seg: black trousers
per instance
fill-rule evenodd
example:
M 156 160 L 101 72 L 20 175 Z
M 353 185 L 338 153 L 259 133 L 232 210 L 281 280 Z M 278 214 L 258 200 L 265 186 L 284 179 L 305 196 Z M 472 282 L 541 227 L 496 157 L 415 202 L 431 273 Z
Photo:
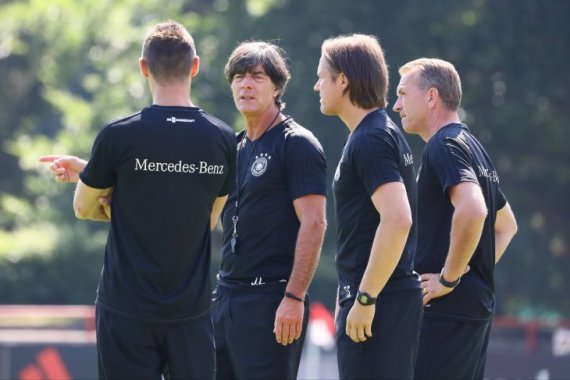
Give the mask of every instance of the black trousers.
M 486 360 L 486 355 L 491 325 L 491 320 L 481 323 L 472 323 L 454 320 L 449 320 L 424 317 L 422 325 L 415 375 L 415 379 L 483 379 Z
M 98 366 L 100 379 L 147 379 L 151 380 L 170 379 L 214 379 L 215 355 L 213 326 L 210 311 L 189 322 L 170 324 L 149 323 L 108 311 L 98 306 L 96 310 Z
M 302 336 L 292 344 L 284 346 L 277 343 L 273 332 L 276 311 L 284 295 L 286 283 L 281 284 L 269 284 L 262 286 L 250 286 L 246 284 L 240 287 L 230 288 L 218 285 L 213 295 L 213 317 L 215 329 L 216 355 L 216 379 L 282 379 L 296 379 L 304 340 L 308 322 L 309 300 L 305 299 L 305 310 Z
M 340 379 L 412 379 L 418 344 L 420 327 L 423 313 L 421 289 L 382 294 L 377 298 L 375 314 L 372 326 L 372 337 L 361 343 L 354 342 L 346 334 L 346 321 L 348 314 L 354 303 L 354 299 L 343 302 L 339 309 L 336 322 L 337 359 Z

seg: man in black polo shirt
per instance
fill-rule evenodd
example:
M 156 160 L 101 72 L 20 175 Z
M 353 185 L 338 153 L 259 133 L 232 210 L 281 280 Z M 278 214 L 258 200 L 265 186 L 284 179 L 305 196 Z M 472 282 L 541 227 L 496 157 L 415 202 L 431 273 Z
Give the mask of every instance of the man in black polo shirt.
M 289 72 L 281 50 L 274 44 L 263 42 L 245 42 L 236 47 L 230 56 L 225 69 L 236 107 L 245 120 L 246 129 L 237 135 L 238 159 L 235 188 L 230 194 L 222 215 L 224 241 L 213 306 L 217 356 L 217 379 L 296 379 L 308 318 L 308 300 L 307 291 L 317 265 L 326 226 L 325 208 L 326 202 L 326 162 L 321 146 L 312 133 L 281 112 L 284 106 L 282 96 L 289 78 Z
M 88 163 L 73 157 L 50 156 L 42 158 L 42 162 L 50 162 L 56 180 L 77 181 L 77 173 L 81 171 L 74 200 L 74 210 L 78 218 L 111 221 L 110 228 L 96 300 L 99 378 L 110 379 L 213 378 L 215 366 L 214 336 L 210 312 L 210 229 L 218 218 L 228 193 L 234 186 L 236 149 L 234 133 L 226 124 L 193 105 L 190 97 L 191 79 L 198 73 L 199 63 L 192 38 L 182 26 L 173 21 L 155 25 L 146 36 L 140 61 L 141 72 L 148 80 L 154 104 L 134 114 L 110 123 L 101 130 L 94 143 L 91 157 Z M 111 192 L 111 216 L 99 202 L 101 197 L 108 197 Z
M 393 110 L 400 113 L 403 127 L 408 133 L 418 134 L 427 144 L 424 151 L 418 179 L 418 241 L 415 268 L 421 275 L 425 309 L 415 374 L 417 379 L 483 379 L 487 345 L 495 304 L 493 270 L 517 230 L 513 213 L 499 185 L 499 176 L 490 158 L 481 144 L 472 135 L 466 125 L 461 123 L 458 114 L 462 91 L 459 75 L 451 63 L 438 59 L 423 58 L 407 63 L 399 69 L 401 79 L 398 88 L 398 98 Z
M 314 89 L 319 92 L 322 113 L 337 116 L 345 123 L 350 132 L 337 168 L 333 183 L 338 229 L 336 263 L 339 282 L 339 291 L 336 321 L 337 332 L 336 337 L 340 379 L 412 379 L 419 335 L 419 329 L 422 313 L 422 299 L 417 275 L 412 271 L 416 238 L 415 214 L 416 208 L 416 186 L 412 153 L 402 133 L 384 111 L 387 104 L 388 72 L 382 49 L 375 37 L 357 34 L 329 39 L 323 43 L 317 72 L 318 80 Z

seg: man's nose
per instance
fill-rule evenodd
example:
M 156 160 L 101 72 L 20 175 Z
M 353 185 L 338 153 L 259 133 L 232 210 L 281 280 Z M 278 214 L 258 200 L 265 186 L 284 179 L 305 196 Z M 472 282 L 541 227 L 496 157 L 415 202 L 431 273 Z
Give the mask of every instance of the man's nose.
M 242 87 L 251 87 L 252 80 L 254 80 L 249 76 L 247 75 L 243 77 L 241 84 Z
M 398 98 L 393 107 L 393 111 L 395 112 L 399 112 L 400 108 L 401 108 L 400 105 L 400 99 Z

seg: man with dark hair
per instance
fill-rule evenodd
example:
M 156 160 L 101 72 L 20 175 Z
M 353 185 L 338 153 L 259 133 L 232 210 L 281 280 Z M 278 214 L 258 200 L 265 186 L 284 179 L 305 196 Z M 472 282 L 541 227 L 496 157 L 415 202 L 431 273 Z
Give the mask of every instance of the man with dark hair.
M 218 218 L 228 193 L 234 186 L 236 158 L 235 134 L 227 125 L 194 105 L 190 97 L 191 83 L 199 68 L 199 59 L 195 51 L 193 39 L 183 26 L 174 22 L 156 24 L 146 36 L 139 62 L 141 73 L 148 81 L 154 104 L 134 114 L 110 123 L 101 130 L 95 141 L 89 162 L 67 156 L 47 156 L 39 159 L 43 162 L 49 162 L 57 181 L 78 182 L 73 204 L 76 216 L 81 219 L 104 220 L 111 222 L 105 253 L 105 261 L 97 292 L 96 312 L 99 377 L 105 379 L 213 378 L 215 366 L 214 334 L 210 311 L 210 230 Z M 110 213 L 105 205 L 111 192 Z
M 226 65 L 225 72 L 230 85 L 236 107 L 245 120 L 246 129 L 237 135 L 238 151 L 236 186 L 230 194 L 222 215 L 224 237 L 221 262 L 217 278 L 213 310 L 216 340 L 218 379 L 296 379 L 307 324 L 309 303 L 307 291 L 317 265 L 326 227 L 326 162 L 321 146 L 312 133 L 281 112 L 284 107 L 282 96 L 290 76 L 282 50 L 275 45 L 267 42 L 254 41 L 240 44 L 232 53 Z
M 421 275 L 425 311 L 421 331 L 415 375 L 416 379 L 483 379 L 488 341 L 495 304 L 493 269 L 517 231 L 515 217 L 499 185 L 499 176 L 488 154 L 480 143 L 460 121 L 458 113 L 462 93 L 460 77 L 451 63 L 438 59 L 421 58 L 407 63 L 399 69 L 401 77 L 398 87 L 398 98 L 393 110 L 399 112 L 405 132 L 419 135 L 427 144 L 424 151 L 418 179 L 418 241 L 415 268 Z
M 349 135 L 335 173 L 333 187 L 338 227 L 336 262 L 339 282 L 336 319 L 337 332 L 336 337 L 340 379 L 411 379 L 413 375 L 422 311 L 422 300 L 418 277 L 413 271 L 413 264 L 416 240 L 416 184 L 411 151 L 402 133 L 384 111 L 387 104 L 388 72 L 383 52 L 376 38 L 368 35 L 355 34 L 326 40 L 322 46 L 315 87 L 320 96 L 321 112 L 326 115 L 338 116 L 349 129 Z

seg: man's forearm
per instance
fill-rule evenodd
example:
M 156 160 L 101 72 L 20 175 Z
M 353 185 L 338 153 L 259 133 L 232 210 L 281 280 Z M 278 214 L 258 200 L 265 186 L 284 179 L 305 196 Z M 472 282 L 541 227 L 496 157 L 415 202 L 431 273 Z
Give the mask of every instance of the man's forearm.
M 450 245 L 447 257 L 445 263 L 445 268 L 444 272 L 446 281 L 452 281 L 460 277 L 464 272 L 480 240 L 485 219 L 485 215 L 481 213 L 470 213 L 469 210 L 457 209 L 453 215 L 450 237 Z
M 75 214 L 78 219 L 101 221 L 109 221 L 110 218 L 105 211 L 104 207 L 99 200 L 102 197 L 108 197 L 112 192 L 113 188 L 99 189 L 93 188 L 86 185 L 83 182 L 79 181 L 76 188 L 73 201 L 73 206 Z
M 300 226 L 297 238 L 293 267 L 287 287 L 287 291 L 299 297 L 304 298 L 317 267 L 319 260 L 322 245 L 326 229 L 326 221 L 322 221 L 302 222 Z
M 370 257 L 360 285 L 360 289 L 369 293 L 374 297 L 378 295 L 385 286 L 396 267 L 400 259 L 406 243 L 411 225 L 409 224 L 398 224 L 387 221 L 381 221 L 377 229 L 374 240 L 372 245 Z
M 497 263 L 501 258 L 509 244 L 514 236 L 515 235 L 510 233 L 504 232 L 500 232 L 502 233 L 496 233 L 495 236 L 495 263 Z
M 494 227 L 495 231 L 495 264 L 500 260 L 506 249 L 515 235 L 518 229 L 516 219 L 508 202 L 502 209 L 498 210 Z

